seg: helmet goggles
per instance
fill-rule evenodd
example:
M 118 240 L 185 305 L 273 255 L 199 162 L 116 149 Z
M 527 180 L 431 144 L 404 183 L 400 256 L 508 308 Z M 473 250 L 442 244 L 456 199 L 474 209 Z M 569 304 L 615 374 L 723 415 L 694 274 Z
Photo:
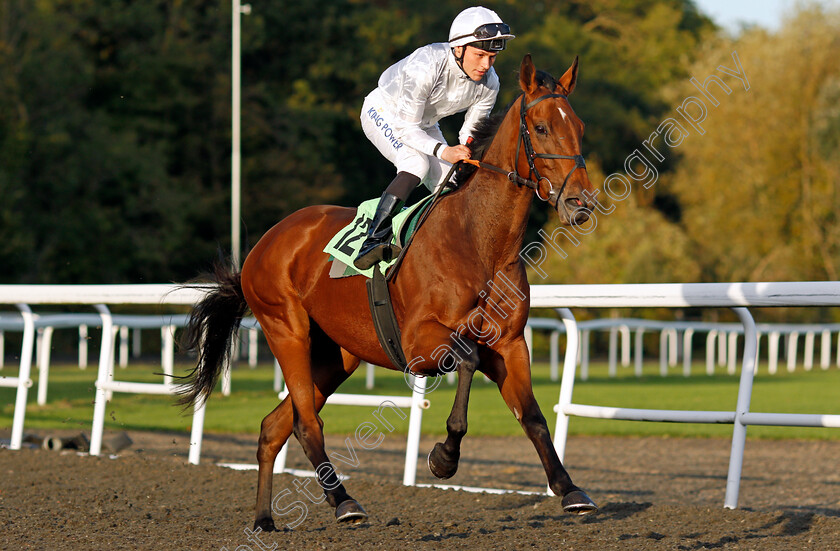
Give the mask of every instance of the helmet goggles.
M 489 23 L 477 27 L 472 33 L 459 36 L 452 38 L 450 42 L 468 37 L 473 37 L 477 41 L 469 42 L 468 45 L 487 51 L 500 51 L 505 49 L 507 39 L 513 37 L 510 32 L 510 26 L 504 23 Z

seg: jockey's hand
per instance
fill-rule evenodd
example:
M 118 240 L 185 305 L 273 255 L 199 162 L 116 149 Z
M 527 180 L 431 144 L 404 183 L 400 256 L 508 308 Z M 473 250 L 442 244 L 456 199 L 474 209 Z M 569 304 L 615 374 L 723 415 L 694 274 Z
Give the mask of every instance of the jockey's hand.
M 441 158 L 446 161 L 453 164 L 458 161 L 470 158 L 470 149 L 464 145 L 459 145 L 455 146 L 447 146 L 441 154 Z

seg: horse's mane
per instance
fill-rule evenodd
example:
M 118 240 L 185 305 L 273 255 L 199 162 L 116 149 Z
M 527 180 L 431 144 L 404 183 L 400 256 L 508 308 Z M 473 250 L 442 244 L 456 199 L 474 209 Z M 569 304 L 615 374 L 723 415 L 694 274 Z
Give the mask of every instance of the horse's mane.
M 507 113 L 515 102 L 523 95 L 520 94 L 502 110 L 491 115 L 479 122 L 472 135 L 474 140 L 470 145 L 472 159 L 481 160 L 489 147 Z M 474 165 L 461 164 L 456 171 L 455 178 L 458 186 L 466 182 L 477 169 Z M 536 73 L 536 81 L 539 86 L 554 90 L 557 84 L 556 79 L 546 72 L 539 69 Z

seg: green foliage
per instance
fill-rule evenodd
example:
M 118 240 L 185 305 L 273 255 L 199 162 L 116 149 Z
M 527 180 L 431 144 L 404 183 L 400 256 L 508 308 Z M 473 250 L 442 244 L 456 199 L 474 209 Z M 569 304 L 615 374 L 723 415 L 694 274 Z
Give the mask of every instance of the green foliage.
M 224 197 L 208 195 L 213 174 L 226 159 L 218 140 L 220 117 L 214 119 L 211 90 L 213 60 L 194 45 L 208 39 L 195 29 L 215 20 L 214 14 L 190 11 L 191 24 L 186 23 L 178 5 L 168 6 L 166 2 L 147 3 L 50 1 L 6 6 L 21 21 L 13 40 L 4 40 L 16 97 L 3 99 L 14 102 L 21 117 L 4 123 L 1 131 L 17 130 L 2 154 L 18 150 L 17 163 L 0 166 L 0 180 L 19 190 L 16 208 L 20 224 L 12 232 L 25 236 L 28 247 L 7 264 L 4 281 L 84 283 L 165 280 L 212 257 L 213 240 L 222 227 L 215 227 L 198 243 L 195 238 L 213 210 L 200 212 L 197 208 L 223 206 Z
M 669 222 L 655 209 L 639 206 L 634 197 L 614 206 L 610 214 L 593 213 L 593 218 L 584 227 L 588 234 L 582 235 L 568 228 L 558 230 L 559 223 L 551 221 L 545 229 L 546 234 L 555 236 L 553 242 L 567 254 L 566 259 L 549 244 L 547 248 L 549 255 L 542 267 L 549 275 L 545 280 L 534 274 L 530 277 L 530 283 L 599 283 L 603 284 L 665 282 L 696 282 L 700 276 L 699 264 L 693 259 L 691 244 L 685 234 L 675 225 Z M 579 244 L 575 245 L 567 235 L 574 236 Z
M 577 54 L 581 62 L 579 83 L 571 102 L 587 125 L 584 147 L 591 179 L 598 187 L 606 174 L 624 171 L 625 160 L 687 95 L 697 95 L 688 77 L 706 78 L 736 50 L 752 85 L 728 96 L 707 115 L 705 136 L 692 135 L 658 165 L 659 181 L 651 190 L 637 189 L 609 215 L 597 215 L 597 230 L 564 247 L 568 259 L 553 252 L 545 267 L 552 282 L 622 282 L 829 279 L 840 278 L 840 191 L 840 110 L 838 12 L 804 4 L 777 34 L 751 28 L 735 38 L 720 36 L 690 0 L 573 0 L 561 2 L 498 1 L 487 4 L 510 22 L 517 37 L 496 61 L 503 88 L 496 109 L 501 110 L 518 94 L 517 71 L 523 55 L 530 52 L 539 67 L 559 76 Z M 8 283 L 94 283 L 183 281 L 206 269 L 218 252 L 230 249 L 230 5 L 206 0 L 38 0 L 0 0 L 0 261 L 5 266 L 0 281 Z M 247 248 L 278 220 L 304 206 L 320 203 L 351 205 L 378 195 L 394 171 L 361 134 L 358 120 L 361 103 L 386 67 L 425 43 L 446 40 L 451 19 L 464 5 L 454 0 L 411 6 L 396 1 L 323 0 L 307 3 L 280 1 L 253 5 L 253 13 L 242 16 L 242 216 Z M 535 202 L 526 242 L 538 240 L 537 228 L 551 234 L 557 227 L 542 204 Z M 461 120 L 455 116 L 443 121 L 443 132 L 453 141 Z
M 683 226 L 691 239 L 705 278 L 710 281 L 745 280 L 836 280 L 840 275 L 840 193 L 837 184 L 840 173 L 840 159 L 834 146 L 840 138 L 840 117 L 837 110 L 840 70 L 836 62 L 840 51 L 840 11 L 828 13 L 816 8 L 803 8 L 777 35 L 758 30 L 748 31 L 735 42 L 727 41 L 711 44 L 697 63 L 710 68 L 722 63 L 732 67 L 731 52 L 735 49 L 750 80 L 750 90 L 737 89 L 721 99 L 721 105 L 709 111 L 706 136 L 691 139 L 681 150 L 682 159 L 671 188 L 684 206 Z
M 572 232 L 581 242 L 577 247 L 564 237 L 558 239 L 569 256 L 566 260 L 552 250 L 543 268 L 549 272 L 551 282 L 622 283 L 642 282 L 836 280 L 840 275 L 840 187 L 840 157 L 837 152 L 840 141 L 840 73 L 836 60 L 840 54 L 840 12 L 815 5 L 801 5 L 777 34 L 750 28 L 737 37 L 708 36 L 690 52 L 696 61 L 657 72 L 640 74 L 652 86 L 638 86 L 671 107 L 651 119 L 638 118 L 639 126 L 629 145 L 619 144 L 618 154 L 625 160 L 638 148 L 659 170 L 658 182 L 647 191 L 636 181 L 629 200 L 604 202 L 606 208 L 616 209 L 608 215 L 597 213 L 597 229 L 586 235 Z M 641 143 L 667 116 L 683 120 L 675 110 L 689 96 L 704 100 L 707 109 L 702 134 L 686 123 L 689 135 L 677 148 L 653 146 L 665 154 L 664 162 L 655 162 Z M 730 91 L 710 82 L 709 89 L 720 103 L 716 106 L 688 80 L 693 76 L 701 84 L 710 75 L 718 75 Z M 609 171 L 624 173 L 626 168 L 605 163 L 590 167 L 590 177 L 597 188 Z M 735 68 L 734 51 L 749 81 L 749 89 L 718 67 Z M 659 35 L 672 49 L 680 40 L 665 25 Z M 667 20 L 666 10 L 658 9 L 647 17 L 653 25 Z M 550 234 L 557 229 L 553 220 L 543 228 Z M 542 282 L 536 272 L 531 273 L 531 282 Z M 773 313 L 800 318 L 802 313 Z M 645 47 L 635 52 L 659 51 Z M 608 119 L 618 115 L 610 109 Z
M 106 283 L 185 280 L 207 267 L 218 248 L 229 251 L 230 111 L 230 4 L 200 0 L 100 1 L 82 0 L 0 1 L 0 260 L 5 265 L 2 282 Z M 242 144 L 243 218 L 247 242 L 253 244 L 270 225 L 304 205 L 328 202 L 351 205 L 379 194 L 394 170 L 361 134 L 358 119 L 361 102 L 386 67 L 426 43 L 446 40 L 451 19 L 464 5 L 454 1 L 409 6 L 395 1 L 322 0 L 306 3 L 283 1 L 253 4 L 253 13 L 242 17 Z M 511 23 L 518 37 L 496 63 L 503 90 L 498 107 L 502 108 L 517 92 L 516 72 L 523 54 L 531 51 L 539 66 L 559 75 L 579 53 L 583 67 L 575 104 L 588 124 L 587 151 L 589 161 L 610 170 L 620 164 L 623 153 L 641 137 L 646 124 L 666 108 L 658 89 L 684 74 L 685 62 L 710 24 L 688 0 L 610 0 L 537 3 L 509 0 L 487 4 Z M 453 139 L 460 121 L 449 120 L 443 130 Z M 542 226 L 546 215 L 538 214 L 533 229 Z

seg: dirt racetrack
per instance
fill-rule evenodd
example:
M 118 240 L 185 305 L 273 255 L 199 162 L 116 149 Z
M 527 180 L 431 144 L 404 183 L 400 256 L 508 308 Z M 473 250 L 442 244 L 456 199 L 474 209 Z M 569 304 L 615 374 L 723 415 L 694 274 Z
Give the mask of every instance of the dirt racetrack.
M 236 471 L 214 465 L 220 461 L 254 463 L 255 436 L 206 435 L 200 467 L 186 464 L 188 436 L 180 434 L 129 433 L 135 443 L 114 458 L 30 449 L 0 452 L 0 549 L 145 549 L 255 550 L 260 549 L 427 549 L 694 550 L 703 549 L 840 551 L 840 442 L 800 441 L 748 441 L 738 510 L 723 509 L 730 441 L 650 438 L 573 437 L 567 447 L 567 465 L 575 481 L 602 507 L 598 513 L 580 518 L 563 514 L 556 497 L 514 494 L 497 495 L 401 486 L 405 439 L 389 437 L 377 450 L 358 450 L 358 467 L 339 469 L 351 478 L 344 485 L 371 515 L 367 522 L 357 525 L 337 525 L 327 504 L 308 505 L 304 521 L 293 530 L 250 536 L 245 531 L 252 526 L 256 471 Z M 460 470 L 449 483 L 540 492 L 546 480 L 533 448 L 524 436 L 512 438 L 465 438 Z M 281 509 L 301 498 L 290 475 L 275 475 L 275 492 L 290 491 Z M 424 463 L 433 439 L 422 440 L 418 483 L 434 482 Z M 289 455 L 289 466 L 309 469 L 295 441 Z M 294 514 L 275 518 L 279 528 L 298 517 L 303 509 L 294 509 Z M 344 446 L 343 438 L 329 437 L 332 452 Z

